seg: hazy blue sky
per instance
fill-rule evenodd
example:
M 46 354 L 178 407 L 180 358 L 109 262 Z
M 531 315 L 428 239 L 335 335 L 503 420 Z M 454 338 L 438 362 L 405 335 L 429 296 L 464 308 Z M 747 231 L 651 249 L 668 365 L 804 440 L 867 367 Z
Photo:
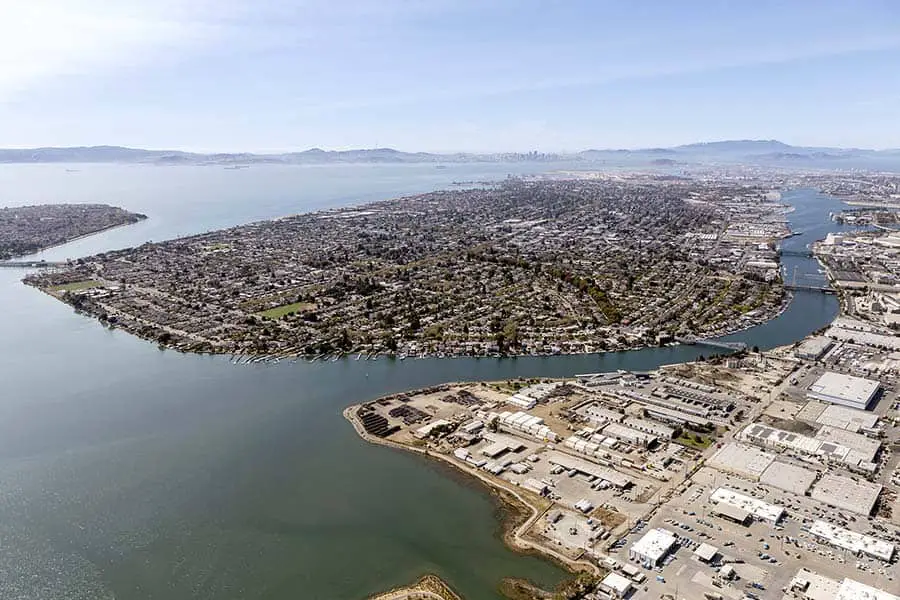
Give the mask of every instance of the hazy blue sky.
M 0 146 L 113 144 L 208 151 L 252 151 L 389 146 L 407 150 L 571 150 L 592 148 L 656 146 L 731 138 L 776 138 L 795 144 L 883 147 L 900 147 L 900 3 L 896 0 L 609 1 L 465 0 L 0 0 Z

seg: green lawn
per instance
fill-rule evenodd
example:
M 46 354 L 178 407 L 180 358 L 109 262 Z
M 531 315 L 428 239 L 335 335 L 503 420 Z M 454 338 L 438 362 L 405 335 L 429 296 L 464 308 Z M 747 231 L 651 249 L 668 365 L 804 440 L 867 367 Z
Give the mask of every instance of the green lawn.
M 87 280 L 83 281 L 79 281 L 55 286 L 48 288 L 50 292 L 67 292 L 78 291 L 102 286 L 102 283 L 94 280 Z
M 278 319 L 286 315 L 298 312 L 314 309 L 316 305 L 312 303 L 304 302 L 298 302 L 277 307 L 256 313 L 258 316 L 271 318 L 272 319 Z
M 702 450 L 708 448 L 713 443 L 714 437 L 712 436 L 701 435 L 699 436 L 702 441 L 697 440 L 694 433 L 686 433 L 674 440 L 676 443 Z

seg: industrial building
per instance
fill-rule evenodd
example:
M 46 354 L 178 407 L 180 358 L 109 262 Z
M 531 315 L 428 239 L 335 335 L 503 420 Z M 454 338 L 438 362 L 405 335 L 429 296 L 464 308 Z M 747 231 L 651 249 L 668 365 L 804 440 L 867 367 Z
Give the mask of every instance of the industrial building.
M 604 425 L 610 422 L 620 422 L 625 418 L 624 414 L 600 405 L 595 402 L 590 402 L 575 409 L 575 412 L 583 417 L 595 425 Z
M 834 344 L 833 340 L 823 336 L 815 336 L 805 340 L 796 348 L 794 353 L 797 358 L 806 360 L 815 361 L 822 357 Z
M 727 443 L 714 454 L 705 464 L 722 472 L 732 473 L 758 481 L 764 471 L 770 466 L 775 459 L 774 455 L 744 444 L 732 443 Z
M 677 542 L 674 533 L 662 528 L 651 529 L 630 548 L 629 553 L 629 558 L 639 562 L 649 568 L 657 566 L 673 548 Z
M 804 568 L 801 568 L 791 581 L 788 587 L 793 597 L 802 600 L 900 600 L 900 596 L 895 595 L 851 579 L 845 578 L 840 582 Z
M 604 435 L 629 444 L 634 446 L 643 447 L 648 447 L 658 442 L 658 436 L 653 434 L 641 431 L 616 423 L 610 423 L 601 431 Z
M 880 485 L 826 472 L 814 487 L 811 493 L 812 498 L 829 506 L 865 516 L 871 515 L 882 489 Z
M 500 427 L 526 435 L 542 441 L 557 441 L 558 437 L 549 427 L 545 425 L 542 418 L 531 415 L 525 412 L 520 411 L 513 413 L 505 411 L 496 416 Z
M 626 578 L 614 572 L 610 572 L 600 583 L 600 588 L 615 598 L 625 598 L 632 590 L 632 583 Z
M 721 487 L 715 490 L 710 496 L 710 501 L 714 504 L 725 504 L 744 511 L 758 520 L 766 522 L 772 525 L 776 525 L 781 520 L 784 515 L 785 511 L 783 507 L 771 504 L 750 496 L 748 496 L 727 488 Z
M 815 437 L 825 442 L 833 442 L 850 448 L 855 454 L 855 458 L 859 461 L 874 462 L 877 454 L 882 445 L 881 441 L 870 437 L 840 428 L 836 428 L 829 425 L 823 425 L 817 433 Z
M 644 411 L 647 416 L 658 421 L 677 426 L 681 426 L 690 425 L 701 429 L 710 426 L 712 422 L 707 418 L 698 416 L 684 412 L 664 407 L 651 405 L 645 407 Z
M 840 405 L 809 401 L 795 417 L 799 420 L 818 425 L 825 425 L 853 432 L 876 433 L 879 416 L 873 413 Z
M 790 452 L 797 456 L 815 457 L 826 463 L 838 464 L 860 473 L 872 474 L 878 466 L 870 460 L 875 455 L 855 450 L 832 439 L 819 439 L 771 427 L 758 423 L 752 423 L 743 430 L 739 437 L 744 440 L 764 447 Z M 838 431 L 841 438 L 850 432 L 828 428 L 826 432 Z M 868 444 L 860 443 L 861 447 L 869 448 Z
M 801 466 L 774 460 L 759 478 L 760 483 L 799 495 L 805 495 L 812 486 L 816 479 L 816 473 Z
M 538 401 L 523 394 L 516 394 L 506 399 L 506 403 L 511 404 L 514 406 L 523 410 L 529 410 L 535 407 Z
M 605 481 L 617 489 L 626 489 L 634 484 L 633 480 L 619 472 L 558 451 L 551 450 L 543 454 L 551 465 L 557 465 L 568 471 L 574 470 L 587 476 Z
M 808 388 L 807 397 L 809 398 L 862 410 L 867 410 L 875 398 L 880 388 L 879 381 L 828 371 L 821 376 Z
M 809 529 L 810 534 L 821 542 L 827 543 L 833 546 L 847 550 L 858 556 L 866 556 L 888 562 L 892 559 L 895 551 L 895 546 L 888 542 L 833 525 L 824 521 L 816 520 Z
M 630 417 L 624 420 L 624 425 L 633 429 L 665 439 L 672 439 L 677 431 L 673 428 L 663 424 L 635 417 Z

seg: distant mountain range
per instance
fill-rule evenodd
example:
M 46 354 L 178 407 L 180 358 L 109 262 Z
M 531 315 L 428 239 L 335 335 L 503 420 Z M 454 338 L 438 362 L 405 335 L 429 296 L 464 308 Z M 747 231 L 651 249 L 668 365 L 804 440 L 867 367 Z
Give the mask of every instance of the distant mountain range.
M 666 148 L 651 148 L 634 150 L 592 149 L 570 154 L 542 153 L 537 152 L 481 154 L 471 153 L 441 154 L 421 152 L 410 153 L 388 148 L 330 151 L 314 148 L 306 151 L 274 154 L 230 153 L 207 154 L 165 150 L 150 150 L 113 146 L 72 147 L 60 148 L 0 149 L 0 163 L 143 163 L 163 165 L 183 165 L 214 164 L 225 165 L 279 164 L 378 163 L 461 163 L 484 162 L 561 162 L 565 161 L 610 162 L 644 162 L 657 165 L 713 161 L 760 163 L 832 162 L 850 159 L 871 158 L 900 158 L 900 149 L 878 151 L 874 150 L 792 146 L 776 140 L 733 140 L 690 144 Z

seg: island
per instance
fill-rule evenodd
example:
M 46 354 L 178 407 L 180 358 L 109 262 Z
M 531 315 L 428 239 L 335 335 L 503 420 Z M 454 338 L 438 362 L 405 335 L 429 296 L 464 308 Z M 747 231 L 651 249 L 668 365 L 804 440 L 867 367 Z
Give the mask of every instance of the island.
M 130 212 L 121 208 L 100 204 L 46 204 L 40 205 L 0 208 L 0 260 L 7 260 L 11 258 L 30 254 L 112 228 L 137 222 L 147 218 L 146 215 Z
M 293 216 L 77 259 L 64 269 L 30 275 L 24 280 L 108 324 L 172 349 L 245 357 L 409 356 L 510 355 L 596 352 L 688 341 L 735 332 L 779 315 L 789 300 L 781 279 L 776 242 L 790 234 L 777 191 L 742 179 L 673 177 L 664 174 L 583 174 L 507 180 L 497 184 L 435 192 L 347 208 Z

